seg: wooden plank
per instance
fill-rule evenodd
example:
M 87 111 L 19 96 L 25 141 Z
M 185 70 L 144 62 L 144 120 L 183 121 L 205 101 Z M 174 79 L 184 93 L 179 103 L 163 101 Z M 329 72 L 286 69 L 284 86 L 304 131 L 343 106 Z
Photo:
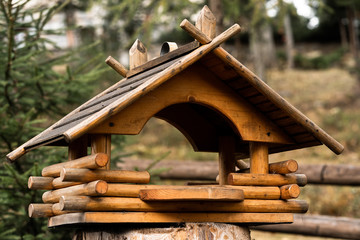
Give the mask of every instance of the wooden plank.
M 240 189 L 235 189 L 220 187 L 208 187 L 204 186 L 200 187 L 191 187 L 187 187 L 177 188 L 165 188 L 141 189 L 139 193 L 140 199 L 144 201 L 242 201 L 244 198 L 244 192 Z
M 344 217 L 326 216 L 306 215 L 294 214 L 294 223 L 290 224 L 285 224 L 251 227 L 256 230 L 275 232 L 281 232 L 285 233 L 306 235 L 313 236 L 334 238 L 349 239 L 359 239 L 360 233 L 360 219 L 350 218 Z
M 42 172 L 42 176 L 45 177 L 58 177 L 60 176 L 60 172 L 64 167 L 67 168 L 85 168 L 94 169 L 104 167 L 108 163 L 109 159 L 107 155 L 103 153 L 97 153 L 74 160 L 51 165 L 44 168 L 43 168 Z
M 213 222 L 236 223 L 291 223 L 293 220 L 293 214 L 289 213 L 166 213 L 144 212 L 87 212 L 83 213 L 74 213 L 51 217 L 49 220 L 49 227 L 79 223 L 168 223 L 191 222 Z
M 135 89 L 119 99 L 115 101 L 95 114 L 85 120 L 81 123 L 63 133 L 67 142 L 75 139 L 82 135 L 89 129 L 94 127 L 100 123 L 104 120 L 117 113 L 140 97 L 153 90 L 161 84 L 170 78 L 182 71 L 186 68 L 191 65 L 229 38 L 240 31 L 240 26 L 236 24 L 215 38 L 211 43 L 202 46 L 198 48 L 182 58 L 182 61 L 177 62 L 172 65 L 160 73 L 155 75 L 149 80 L 145 83 Z
M 297 185 L 302 186 L 306 185 L 307 181 L 306 176 L 303 174 L 288 174 L 284 175 L 276 174 L 263 174 L 241 173 L 232 173 L 230 174 L 229 175 L 229 180 L 230 184 L 235 185 L 240 185 L 267 186 L 281 186 L 289 184 L 299 184 Z
M 268 150 L 268 146 L 266 143 L 256 142 L 251 142 L 249 143 L 250 149 L 250 173 L 257 174 L 265 174 L 269 173 L 269 169 Z
M 300 189 L 298 185 L 296 184 L 288 184 L 290 185 L 285 185 L 280 187 L 281 197 L 281 199 L 290 199 L 297 198 L 300 194 Z
M 132 69 L 141 65 L 145 64 L 147 61 L 148 56 L 147 55 L 147 50 L 144 44 L 138 39 L 136 39 L 136 40 L 132 46 L 129 51 L 129 68 Z
M 81 182 L 89 182 L 97 180 L 103 180 L 107 182 L 116 183 L 150 183 L 150 174 L 146 171 L 140 171 L 118 170 L 111 170 L 99 169 L 95 170 L 85 169 L 67 168 L 63 168 L 61 171 L 60 177 L 62 181 Z
M 42 196 L 42 199 L 44 203 L 58 203 L 61 196 L 74 195 L 82 195 L 91 196 L 102 195 L 106 193 L 107 191 L 108 186 L 106 182 L 104 181 L 99 180 L 92 182 L 88 183 L 69 187 L 50 191 L 45 192 Z
M 219 185 L 225 185 L 229 184 L 228 181 L 228 174 L 234 172 L 235 172 L 235 138 L 232 136 L 220 136 L 219 139 Z
M 60 198 L 60 209 L 68 211 L 84 211 L 86 212 L 93 211 L 97 212 L 102 211 L 112 212 L 111 211 L 146 212 L 238 212 L 261 213 L 303 213 L 307 211 L 309 205 L 304 200 L 291 200 L 287 201 L 281 200 L 246 200 L 238 202 L 232 202 L 224 201 L 220 202 L 198 201 L 185 201 L 150 202 L 135 198 L 107 197 L 68 196 L 64 196 Z

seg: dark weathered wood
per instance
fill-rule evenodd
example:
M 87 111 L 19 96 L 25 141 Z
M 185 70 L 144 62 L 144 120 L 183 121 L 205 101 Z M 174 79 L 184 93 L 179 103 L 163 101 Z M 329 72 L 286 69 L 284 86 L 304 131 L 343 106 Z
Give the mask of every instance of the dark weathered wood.
M 324 216 L 306 215 L 302 215 L 294 214 L 294 222 L 291 224 L 269 225 L 252 227 L 252 229 L 264 231 L 277 232 L 315 236 L 335 238 L 348 239 L 359 239 L 360 233 L 360 219 L 348 218 L 344 217 Z
M 220 136 L 219 139 L 219 185 L 228 185 L 228 174 L 234 172 L 235 172 L 235 137 L 231 136 Z
M 234 223 L 254 223 L 258 224 L 267 223 L 289 223 L 293 221 L 293 214 L 289 213 L 171 213 L 143 212 L 86 212 L 82 213 L 73 213 L 50 217 L 48 226 L 53 227 L 66 224 L 87 223 L 168 223 L 191 222 L 211 222 Z

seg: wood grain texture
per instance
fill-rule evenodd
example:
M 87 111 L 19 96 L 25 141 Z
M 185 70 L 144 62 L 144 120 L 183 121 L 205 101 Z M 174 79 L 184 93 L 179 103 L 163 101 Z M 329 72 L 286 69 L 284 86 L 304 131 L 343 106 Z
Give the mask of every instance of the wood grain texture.
M 147 61 L 147 50 L 144 44 L 138 39 L 136 39 L 136 40 L 132 46 L 129 51 L 129 68 L 132 69 L 141 65 L 145 64 Z
M 54 204 L 39 204 L 31 203 L 28 208 L 28 216 L 31 218 L 48 217 L 54 216 L 54 215 L 52 211 L 52 205 Z
M 99 167 L 102 169 L 110 169 L 111 149 L 111 135 L 107 134 L 94 134 L 90 136 L 91 142 L 91 153 L 94 154 L 98 154 L 100 153 L 105 154 L 107 155 L 109 160 L 105 166 Z
M 58 177 L 60 176 L 60 172 L 64 167 L 67 168 L 85 168 L 94 169 L 104 167 L 108 163 L 109 159 L 108 155 L 107 155 L 103 153 L 97 153 L 99 154 L 94 154 L 70 161 L 56 164 L 45 167 L 42 171 L 42 176 L 45 177 Z
M 62 181 L 83 182 L 85 183 L 97 180 L 103 180 L 107 182 L 116 183 L 150 183 L 150 174 L 146 171 L 140 171 L 118 170 L 111 170 L 99 169 L 95 170 L 85 169 L 67 168 L 63 168 L 61 171 L 60 177 Z
M 288 184 L 290 185 L 285 185 L 280 187 L 281 199 L 290 199 L 297 198 L 300 194 L 300 187 L 296 184 Z
M 113 211 L 146 212 L 236 212 L 259 213 L 305 213 L 308 209 L 309 205 L 305 201 L 293 200 L 286 201 L 282 200 L 251 200 L 245 199 L 244 201 L 234 202 L 222 201 L 224 202 L 194 201 L 176 201 L 154 202 L 144 201 L 138 198 L 105 197 L 70 196 L 62 196 L 59 203 L 61 210 L 72 211 L 104 211 L 109 212 Z
M 302 186 L 306 185 L 307 181 L 306 176 L 302 174 L 288 174 L 284 175 L 276 174 L 262 174 L 242 173 L 233 173 L 229 174 L 229 183 L 233 185 L 242 185 L 265 186 L 281 186 L 291 184 L 299 184 L 297 185 Z
M 235 137 L 231 136 L 220 136 L 219 139 L 219 185 L 228 185 L 228 174 L 235 172 Z
M 244 198 L 244 192 L 240 189 L 235 189 L 220 187 L 203 186 L 197 187 L 190 187 L 185 187 L 166 188 L 140 189 L 139 194 L 140 199 L 144 201 L 242 201 Z
M 250 151 L 250 173 L 257 174 L 265 174 L 269 173 L 269 169 L 268 150 L 268 144 L 260 142 L 251 142 L 249 143 Z
M 212 222 L 235 223 L 289 223 L 293 222 L 293 214 L 289 213 L 166 213 L 144 212 L 87 212 L 83 213 L 73 213 L 50 217 L 48 226 L 52 227 L 71 224 L 82 223 L 174 223 L 179 222 Z
M 95 196 L 100 195 L 104 195 L 107 191 L 108 186 L 106 182 L 104 181 L 99 180 L 92 182 L 88 183 L 69 187 L 45 192 L 42 196 L 42 199 L 44 203 L 58 203 L 61 196 L 76 195 Z
M 28 188 L 34 190 L 38 189 L 49 190 L 53 189 L 53 187 L 52 183 L 54 179 L 53 177 L 44 177 L 30 176 L 28 180 Z
M 210 39 L 213 39 L 216 35 L 216 19 L 214 15 L 211 11 L 208 6 L 205 5 L 200 12 L 196 21 L 196 27 Z

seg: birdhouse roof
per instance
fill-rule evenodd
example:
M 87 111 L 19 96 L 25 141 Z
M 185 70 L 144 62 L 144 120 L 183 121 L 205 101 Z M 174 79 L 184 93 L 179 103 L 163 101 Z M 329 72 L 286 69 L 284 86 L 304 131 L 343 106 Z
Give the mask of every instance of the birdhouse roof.
M 83 104 L 41 133 L 25 143 L 7 155 L 8 159 L 14 161 L 28 151 L 46 145 L 65 145 L 80 137 L 109 118 L 120 112 L 128 106 L 149 92 L 154 90 L 167 81 L 182 72 L 190 66 L 198 63 L 223 83 L 230 88 L 240 97 L 244 99 L 286 134 L 291 140 L 291 144 L 274 144 L 269 147 L 269 152 L 273 153 L 325 144 L 329 148 L 336 154 L 340 154 L 343 150 L 343 146 L 282 97 L 240 62 L 219 46 L 223 42 L 231 35 L 231 29 L 221 34 L 205 44 L 200 44 L 196 41 L 186 45 L 133 69 L 128 72 L 126 77 L 117 83 Z

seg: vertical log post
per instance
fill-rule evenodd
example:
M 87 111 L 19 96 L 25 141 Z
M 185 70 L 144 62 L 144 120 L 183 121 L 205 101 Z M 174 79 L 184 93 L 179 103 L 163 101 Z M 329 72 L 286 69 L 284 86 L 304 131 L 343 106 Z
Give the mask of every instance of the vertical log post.
M 82 157 L 87 156 L 88 139 L 86 135 L 84 136 L 79 138 L 70 143 L 68 149 L 68 160 L 72 160 L 77 159 Z
M 268 174 L 269 172 L 268 148 L 268 147 L 267 143 L 257 142 L 250 142 L 250 173 L 259 174 Z
M 228 174 L 231 173 L 235 172 L 235 138 L 232 136 L 220 136 L 219 139 L 219 185 L 225 185 L 229 184 L 228 181 Z
M 208 6 L 205 5 L 201 11 L 197 19 L 195 26 L 208 37 L 212 40 L 216 35 L 216 19 L 214 15 L 211 11 Z
M 130 70 L 135 68 L 147 62 L 147 50 L 144 44 L 138 39 L 137 39 L 132 46 L 129 51 L 129 64 Z
M 104 153 L 108 155 L 109 159 L 110 159 L 111 159 L 111 135 L 109 134 L 95 134 L 91 136 L 91 154 L 102 153 Z M 104 167 L 102 168 L 109 170 L 110 168 L 110 160 L 109 161 L 108 164 Z

